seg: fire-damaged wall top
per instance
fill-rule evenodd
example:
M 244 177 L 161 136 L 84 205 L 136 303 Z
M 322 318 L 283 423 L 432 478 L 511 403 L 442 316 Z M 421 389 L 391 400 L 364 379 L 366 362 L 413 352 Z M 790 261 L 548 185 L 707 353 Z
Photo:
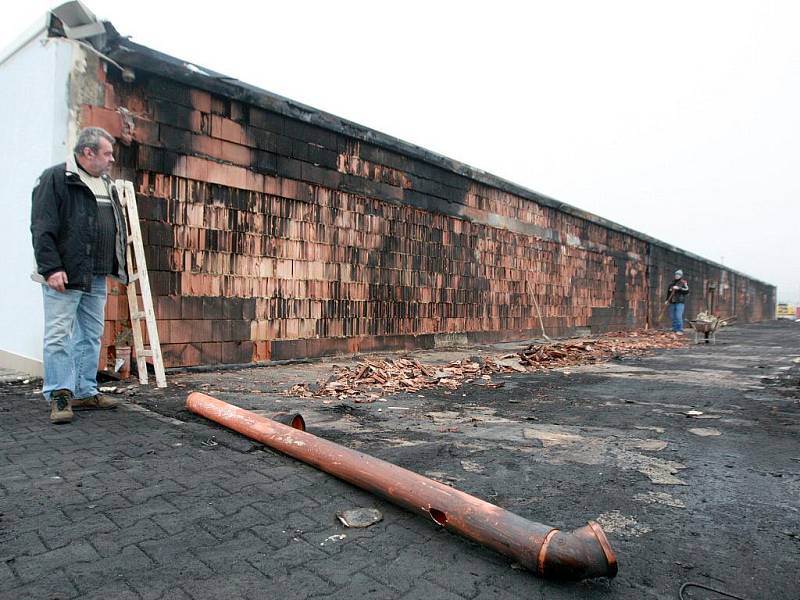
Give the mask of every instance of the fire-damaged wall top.
M 97 20 L 83 4 L 76 0 L 59 6 L 50 12 L 49 33 L 50 37 L 67 37 L 75 40 L 103 58 L 120 71 L 124 80 L 131 82 L 139 71 L 163 77 L 234 100 L 249 104 L 380 147 L 429 164 L 454 174 L 529 200 L 600 226 L 706 263 L 758 282 L 750 276 L 642 233 L 491 174 L 402 140 L 262 89 L 228 76 L 140 45 L 121 35 L 110 22 Z

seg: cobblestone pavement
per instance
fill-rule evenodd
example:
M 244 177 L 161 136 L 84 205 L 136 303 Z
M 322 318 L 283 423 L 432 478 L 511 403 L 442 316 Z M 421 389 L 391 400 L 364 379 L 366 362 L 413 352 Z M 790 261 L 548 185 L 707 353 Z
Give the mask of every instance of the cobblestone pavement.
M 43 405 L 28 397 L 6 396 L 2 400 L 3 438 L 0 444 L 0 598 L 193 599 L 281 597 L 285 599 L 314 597 L 413 598 L 474 598 L 477 582 L 491 580 L 498 590 L 524 589 L 526 577 L 508 567 L 507 561 L 453 537 L 418 518 L 302 464 L 267 450 L 232 450 L 213 443 L 212 432 L 127 406 L 117 412 L 78 412 L 72 425 L 50 426 Z M 368 530 L 345 530 L 332 515 L 339 509 L 379 505 L 385 520 Z M 444 560 L 453 575 L 442 575 L 438 569 Z
M 301 377 L 331 368 L 326 364 L 171 376 L 168 391 L 137 390 L 118 411 L 77 413 L 71 425 L 52 426 L 32 383 L 0 385 L 0 599 L 111 599 L 164 600 L 246 598 L 504 599 L 675 598 L 682 581 L 699 581 L 752 599 L 797 600 L 800 547 L 800 393 L 797 387 L 800 326 L 771 323 L 726 330 L 717 346 L 665 352 L 627 364 L 574 368 L 571 373 L 513 374 L 499 390 L 462 389 L 468 396 L 428 393 L 398 397 L 385 404 L 323 406 L 318 399 L 290 399 L 277 393 Z M 327 475 L 185 413 L 180 407 L 189 389 L 202 389 L 248 408 L 303 410 L 312 432 L 448 482 L 531 519 L 570 529 L 598 515 L 621 559 L 619 577 L 569 585 L 541 580 L 511 564 L 508 560 Z M 335 511 L 357 507 L 377 507 L 385 519 L 368 529 L 346 529 L 335 519 Z M 443 433 L 439 419 L 455 418 L 462 433 Z M 687 419 L 684 407 L 699 407 L 711 420 Z M 686 433 L 691 428 L 717 429 L 718 437 Z M 557 433 L 572 436 L 567 447 L 551 443 Z M 681 483 L 656 483 L 654 478 L 671 476 Z M 664 459 L 642 459 L 662 452 Z M 669 472 L 652 473 L 667 464 Z

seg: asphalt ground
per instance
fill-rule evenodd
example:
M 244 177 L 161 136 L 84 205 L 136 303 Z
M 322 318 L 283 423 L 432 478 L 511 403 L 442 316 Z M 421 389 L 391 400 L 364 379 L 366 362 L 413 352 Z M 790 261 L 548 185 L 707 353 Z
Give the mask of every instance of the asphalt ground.
M 336 364 L 353 364 L 359 357 L 271 367 L 171 374 L 166 391 L 128 383 L 117 386 L 125 405 L 115 411 L 77 413 L 72 425 L 51 426 L 35 381 L 0 383 L 0 598 L 218 599 L 223 598 L 420 598 L 675 599 L 683 583 L 696 582 L 751 600 L 797 600 L 800 596 L 800 369 L 800 323 L 778 321 L 722 329 L 715 345 L 694 345 L 641 357 L 551 371 L 493 376 L 497 389 L 468 383 L 457 390 L 431 390 L 387 396 L 375 403 L 286 396 L 292 384 L 327 378 Z M 571 584 L 540 579 L 504 557 L 442 529 L 432 521 L 406 511 L 184 410 L 185 395 L 194 389 L 263 414 L 298 411 L 305 416 L 309 432 L 421 473 L 533 520 L 571 531 L 593 518 L 602 524 L 619 559 L 619 576 Z M 357 507 L 378 508 L 384 520 L 366 529 L 345 528 L 334 513 Z M 461 357 L 497 353 L 500 348 L 470 348 L 413 353 L 422 362 L 441 363 Z M 683 593 L 688 600 L 725 598 L 694 586 Z

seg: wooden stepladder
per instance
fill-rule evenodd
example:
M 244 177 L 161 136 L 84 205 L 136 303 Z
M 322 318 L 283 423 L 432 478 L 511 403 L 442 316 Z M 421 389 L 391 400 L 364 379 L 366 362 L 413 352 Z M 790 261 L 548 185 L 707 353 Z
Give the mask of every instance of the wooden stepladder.
M 127 253 L 127 265 L 129 277 L 127 292 L 136 360 L 140 383 L 147 384 L 148 376 L 146 359 L 150 356 L 155 372 L 156 384 L 160 389 L 167 386 L 152 296 L 147 273 L 145 256 L 134 186 L 132 182 L 120 179 L 115 182 L 126 219 L 127 225 L 127 239 L 129 247 Z M 141 325 L 144 320 L 147 330 L 149 345 L 145 349 Z M 140 308 L 136 286 L 137 281 L 141 292 L 142 308 Z

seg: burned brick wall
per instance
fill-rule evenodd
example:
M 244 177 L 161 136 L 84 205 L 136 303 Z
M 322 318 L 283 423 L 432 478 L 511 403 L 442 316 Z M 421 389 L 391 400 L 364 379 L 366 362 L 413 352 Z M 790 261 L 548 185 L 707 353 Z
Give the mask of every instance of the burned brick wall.
M 442 334 L 458 334 L 474 342 L 540 336 L 537 303 L 548 335 L 561 335 L 591 327 L 593 332 L 651 325 L 658 311 L 664 275 L 680 265 L 697 287 L 726 277 L 701 261 L 688 261 L 636 236 L 548 204 L 507 191 L 407 153 L 220 94 L 140 71 L 134 84 L 109 77 L 102 106 L 82 105 L 81 123 L 104 126 L 117 136 L 130 131 L 130 143 L 119 145 L 118 175 L 135 182 L 162 347 L 167 366 L 259 361 L 379 349 L 432 347 Z M 759 287 L 739 276 L 720 287 L 721 303 L 736 304 L 741 319 L 769 318 Z M 115 287 L 110 294 L 106 346 L 126 315 L 125 296 Z M 691 297 L 690 311 L 698 309 L 698 295 Z

